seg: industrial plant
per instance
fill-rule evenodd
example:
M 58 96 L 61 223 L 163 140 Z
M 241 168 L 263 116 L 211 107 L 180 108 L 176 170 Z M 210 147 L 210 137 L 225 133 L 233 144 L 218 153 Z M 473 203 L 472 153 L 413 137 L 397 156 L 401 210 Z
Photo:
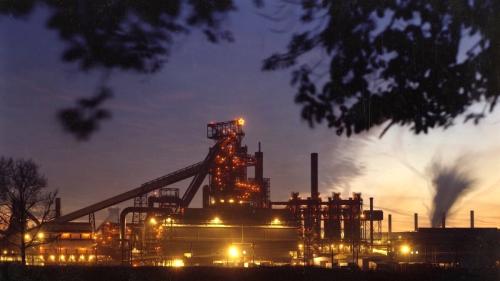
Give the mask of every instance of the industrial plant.
M 310 153 L 310 194 L 304 195 L 294 191 L 287 200 L 271 201 L 271 181 L 264 172 L 264 155 L 259 142 L 257 152 L 251 153 L 243 142 L 245 120 L 241 118 L 230 121 L 207 124 L 206 137 L 214 142 L 202 161 L 147 182 L 138 187 L 67 214 L 61 214 L 61 199 L 56 199 L 54 220 L 40 226 L 35 234 L 41 244 L 28 250 L 27 263 L 34 265 L 116 265 L 147 266 L 212 266 L 243 267 L 288 265 L 292 266 L 351 267 L 366 269 L 379 269 L 418 264 L 433 266 L 478 268 L 499 266 L 500 256 L 500 231 L 496 228 L 475 228 L 473 211 L 469 228 L 446 228 L 444 214 L 441 227 L 418 228 L 418 214 L 414 215 L 415 231 L 392 233 L 392 216 L 374 208 L 374 198 L 363 198 L 361 193 L 354 193 L 348 198 L 341 197 L 340 192 L 321 197 L 318 188 L 318 153 Z M 15 249 L 4 246 L 1 255 L 2 262 L 16 260 L 19 255 Z M 107 209 L 110 215 L 102 223 L 96 224 L 95 213 Z M 189 206 L 198 192 L 202 192 L 202 208 L 196 208 Z M 192 178 L 184 192 L 169 185 Z M 131 205 L 119 210 L 115 205 L 129 201 Z

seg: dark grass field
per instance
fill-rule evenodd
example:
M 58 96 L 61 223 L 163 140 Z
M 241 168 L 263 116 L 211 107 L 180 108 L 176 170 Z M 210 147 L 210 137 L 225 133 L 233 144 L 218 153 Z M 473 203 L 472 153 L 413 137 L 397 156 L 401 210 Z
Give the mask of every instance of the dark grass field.
M 369 271 L 347 270 L 334 270 L 318 268 L 284 267 L 234 268 L 206 267 L 165 268 L 153 267 L 140 267 L 136 268 L 103 266 L 91 267 L 57 266 L 37 267 L 23 267 L 12 264 L 2 264 L 0 268 L 0 281 L 7 281 L 96 281 L 200 281 L 231 280 L 240 281 L 261 280 L 284 281 L 300 280 L 329 281 L 335 280 L 344 281 L 357 280 L 355 281 L 388 280 L 392 281 L 457 280 L 500 281 L 500 271 L 496 269 L 469 271 L 456 269 L 420 268 L 407 269 L 406 271 Z

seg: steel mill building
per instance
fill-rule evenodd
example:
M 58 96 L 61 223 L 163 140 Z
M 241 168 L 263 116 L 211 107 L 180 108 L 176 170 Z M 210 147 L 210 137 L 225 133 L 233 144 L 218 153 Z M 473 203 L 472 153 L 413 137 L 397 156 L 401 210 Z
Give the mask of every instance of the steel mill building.
M 320 196 L 318 189 L 318 154 L 312 152 L 310 166 L 311 180 L 309 197 L 293 192 L 287 200 L 275 201 L 270 200 L 271 180 L 264 176 L 264 155 L 259 142 L 257 151 L 251 154 L 243 143 L 245 120 L 240 119 L 208 124 L 206 135 L 213 143 L 202 161 L 147 182 L 138 187 L 67 214 L 61 214 L 61 200 L 57 199 L 55 206 L 55 219 L 47 224 L 33 227 L 33 233 L 41 244 L 28 250 L 28 263 L 40 265 L 59 264 L 118 264 L 162 266 L 228 266 L 249 267 L 263 265 L 312 265 L 328 267 L 357 266 L 363 268 L 394 267 L 403 264 L 423 263 L 440 266 L 490 267 L 499 264 L 499 229 L 463 228 L 429 228 L 418 228 L 418 217 L 415 215 L 415 232 L 393 233 L 390 214 L 387 221 L 387 230 L 383 232 L 384 212 L 373 209 L 373 197 L 366 204 L 360 193 L 354 193 L 348 198 L 342 198 L 338 192 L 328 197 Z M 2 245 L 1 261 L 11 261 L 18 259 L 19 253 L 7 245 Z M 110 208 L 113 215 L 97 226 L 94 213 Z M 190 202 L 201 189 L 202 208 L 190 208 Z M 190 178 L 190 182 L 183 193 L 170 185 Z M 112 206 L 124 202 L 131 204 L 120 211 Z

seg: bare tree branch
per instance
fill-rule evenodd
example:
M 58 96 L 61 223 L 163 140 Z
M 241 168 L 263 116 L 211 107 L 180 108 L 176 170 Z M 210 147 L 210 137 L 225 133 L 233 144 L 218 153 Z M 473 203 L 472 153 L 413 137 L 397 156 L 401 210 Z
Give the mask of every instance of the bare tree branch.
M 37 246 L 48 242 L 49 238 L 39 237 L 39 234 L 46 222 L 52 218 L 52 206 L 58 191 L 52 192 L 44 192 L 48 182 L 45 177 L 39 173 L 38 167 L 33 161 L 20 159 L 16 161 L 2 157 L 0 163 L 0 237 L 3 242 L 19 248 L 23 265 L 26 263 L 26 249 Z

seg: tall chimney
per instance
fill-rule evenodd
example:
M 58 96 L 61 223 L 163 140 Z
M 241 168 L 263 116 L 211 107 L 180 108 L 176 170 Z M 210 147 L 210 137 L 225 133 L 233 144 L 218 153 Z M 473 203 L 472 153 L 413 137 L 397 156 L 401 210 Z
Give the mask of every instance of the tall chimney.
M 418 231 L 418 213 L 414 213 L 414 231 Z
M 61 199 L 62 198 L 58 197 L 56 198 L 55 199 L 55 217 L 57 218 L 61 216 Z
M 391 240 L 392 232 L 392 215 L 390 214 L 388 214 L 388 238 L 389 242 Z
M 269 200 L 268 195 L 269 193 L 265 184 L 264 186 L 263 169 L 263 153 L 261 150 L 261 144 L 262 143 L 258 142 L 258 150 L 255 154 L 255 158 L 256 160 L 254 172 L 255 172 L 255 181 L 257 185 L 261 188 L 260 190 L 261 206 L 259 207 L 266 207 L 266 205 Z
M 311 153 L 311 197 L 316 200 L 319 196 L 318 187 L 318 153 Z
M 256 165 L 255 163 L 255 179 L 257 183 L 262 183 L 263 181 L 263 153 L 261 150 L 261 144 L 259 141 L 258 146 L 258 150 L 259 151 L 255 152 Z
M 374 241 L 373 232 L 373 197 L 371 197 L 369 198 L 370 202 L 370 235 L 370 246 L 373 247 L 373 239 Z
M 446 213 L 443 213 L 442 216 L 442 221 L 441 226 L 442 228 L 446 228 Z
M 471 210 L 470 213 L 470 227 L 473 228 L 474 228 L 474 210 Z

